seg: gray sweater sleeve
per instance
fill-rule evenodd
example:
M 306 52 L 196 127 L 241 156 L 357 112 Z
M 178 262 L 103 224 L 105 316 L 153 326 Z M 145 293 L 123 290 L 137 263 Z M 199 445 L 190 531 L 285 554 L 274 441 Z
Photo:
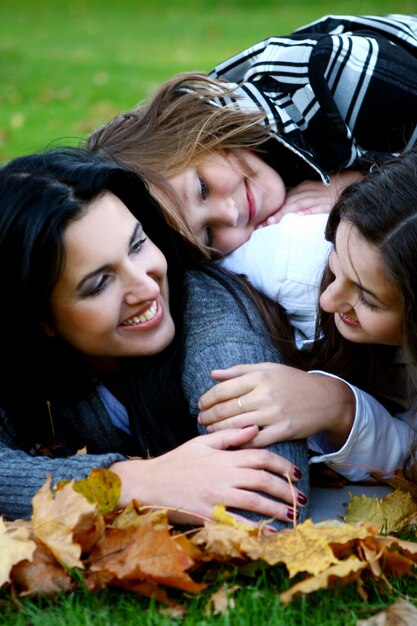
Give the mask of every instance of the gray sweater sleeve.
M 62 480 L 80 479 L 87 476 L 93 468 L 107 467 L 117 461 L 124 460 L 125 456 L 116 452 L 108 452 L 100 454 L 84 454 L 72 455 L 67 457 L 51 458 L 44 456 L 33 456 L 16 447 L 13 426 L 3 412 L 0 429 L 0 515 L 8 519 L 29 518 L 32 511 L 31 501 L 36 492 L 44 483 L 48 475 L 52 476 L 52 485 Z M 95 434 L 100 442 L 100 432 L 96 429 Z M 85 417 L 88 422 L 89 404 L 88 404 Z M 112 428 L 110 420 L 107 416 L 109 424 L 108 429 Z M 106 446 L 108 450 L 117 449 Z
M 198 400 L 203 393 L 213 386 L 214 381 L 211 377 L 211 370 L 218 368 L 225 368 L 242 363 L 282 362 L 280 355 L 272 343 L 265 325 L 255 306 L 246 294 L 241 293 L 238 298 L 215 278 L 198 271 L 187 274 L 187 301 L 184 318 L 184 349 L 183 388 L 193 414 L 198 415 Z M 303 479 L 296 484 L 308 497 L 309 490 L 307 445 L 305 441 L 294 441 L 272 444 L 268 449 L 292 461 L 301 471 Z M 307 517 L 307 506 L 300 511 L 301 517 Z M 206 432 L 201 427 L 199 432 Z

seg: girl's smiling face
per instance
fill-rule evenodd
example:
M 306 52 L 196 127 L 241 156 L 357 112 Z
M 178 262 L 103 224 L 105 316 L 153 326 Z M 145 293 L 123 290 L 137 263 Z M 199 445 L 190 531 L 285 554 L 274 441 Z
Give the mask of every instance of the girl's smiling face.
M 277 172 L 252 151 L 240 150 L 239 158 L 231 153 L 227 155 L 213 152 L 200 161 L 196 167 L 192 167 L 168 179 L 173 186 L 182 203 L 188 223 L 192 231 L 202 244 L 211 246 L 226 254 L 232 251 L 247 241 L 255 228 L 262 224 L 282 206 L 286 193 L 284 182 Z
M 122 357 L 151 355 L 160 352 L 172 341 L 175 331 L 169 308 L 166 260 L 162 253 L 146 236 L 140 224 L 122 201 L 111 192 L 105 192 L 90 203 L 85 214 L 68 226 L 64 234 L 66 260 L 63 272 L 50 297 L 51 320 L 46 326 L 49 335 L 58 335 L 84 355 L 97 368 L 110 366 Z
M 348 222 L 341 221 L 337 229 L 335 244 L 329 260 L 330 268 L 335 277 L 333 281 L 321 295 L 320 304 L 324 311 L 333 313 L 336 326 L 341 335 L 348 340 L 358 343 L 401 345 L 402 341 L 403 306 L 401 297 L 395 285 L 388 278 L 384 270 L 380 253 L 376 246 L 369 244 L 354 226 Z

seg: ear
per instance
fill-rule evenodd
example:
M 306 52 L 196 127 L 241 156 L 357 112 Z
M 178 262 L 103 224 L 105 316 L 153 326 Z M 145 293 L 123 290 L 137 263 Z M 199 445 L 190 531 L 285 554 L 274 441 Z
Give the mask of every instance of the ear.
M 53 338 L 56 334 L 50 323 L 44 320 L 38 322 L 39 325 L 43 333 L 49 338 Z

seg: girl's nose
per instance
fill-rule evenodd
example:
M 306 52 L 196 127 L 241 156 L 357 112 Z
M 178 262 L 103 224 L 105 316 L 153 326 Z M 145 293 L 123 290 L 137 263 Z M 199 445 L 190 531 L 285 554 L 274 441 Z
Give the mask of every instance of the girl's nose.
M 238 224 L 239 213 L 235 202 L 231 197 L 226 199 L 220 200 L 219 199 L 216 212 L 219 223 L 219 225 L 230 227 L 234 227 Z
M 343 280 L 336 278 L 325 290 L 320 297 L 320 305 L 323 310 L 330 313 L 338 312 L 342 313 L 347 312 L 352 309 L 350 294 L 347 291 L 346 287 L 343 283 Z

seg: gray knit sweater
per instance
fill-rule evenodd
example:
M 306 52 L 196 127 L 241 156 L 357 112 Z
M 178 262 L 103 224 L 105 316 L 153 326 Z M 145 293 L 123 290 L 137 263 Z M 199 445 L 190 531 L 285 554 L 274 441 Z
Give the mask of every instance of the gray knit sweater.
M 238 306 L 234 297 L 216 280 L 198 272 L 189 273 L 187 284 L 188 297 L 185 312 L 183 386 L 193 414 L 197 414 L 197 403 L 199 398 L 213 383 L 209 373 L 216 367 L 226 367 L 236 363 L 281 360 L 269 340 L 262 321 L 251 303 L 245 298 L 245 311 Z M 125 449 L 126 435 L 114 426 L 98 395 L 95 391 L 87 398 L 62 412 L 60 416 L 65 429 L 70 436 L 74 451 L 85 446 L 89 453 L 57 458 L 41 456 L 32 456 L 17 448 L 13 438 L 13 427 L 4 412 L 0 424 L 0 514 L 10 519 L 31 516 L 31 498 L 45 481 L 47 474 L 51 474 L 53 483 L 66 479 L 78 479 L 86 476 L 93 468 L 109 466 L 115 462 L 126 458 L 120 451 Z M 292 459 L 307 478 L 307 450 L 303 441 L 273 446 L 275 452 Z M 300 486 L 304 493 L 309 492 L 306 478 Z

